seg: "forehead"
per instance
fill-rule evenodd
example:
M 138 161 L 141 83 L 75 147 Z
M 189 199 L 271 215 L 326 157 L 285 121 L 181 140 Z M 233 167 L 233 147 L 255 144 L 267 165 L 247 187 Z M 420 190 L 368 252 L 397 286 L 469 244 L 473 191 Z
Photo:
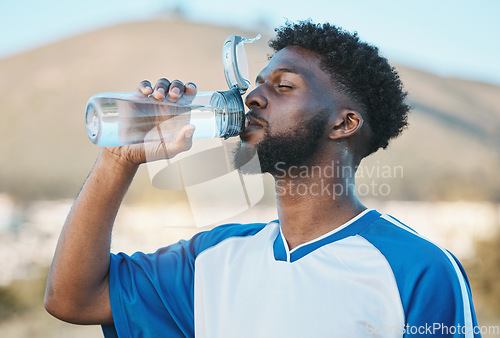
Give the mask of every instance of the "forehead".
M 321 68 L 321 59 L 320 55 L 310 50 L 296 46 L 289 46 L 277 52 L 270 60 L 267 66 L 263 69 L 259 75 L 259 78 L 268 76 L 277 71 L 282 70 L 286 70 L 299 75 L 309 82 L 327 82 L 331 85 L 331 81 L 330 75 Z

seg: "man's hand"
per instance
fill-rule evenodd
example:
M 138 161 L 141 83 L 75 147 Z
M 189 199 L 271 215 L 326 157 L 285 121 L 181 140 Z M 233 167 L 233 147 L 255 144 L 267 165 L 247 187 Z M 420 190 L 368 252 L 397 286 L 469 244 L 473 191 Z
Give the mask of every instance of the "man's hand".
M 189 149 L 192 145 L 192 138 L 194 131 L 194 126 L 189 124 L 189 115 L 185 114 L 187 119 L 183 125 L 173 141 L 167 138 L 163 138 L 158 141 L 153 141 L 125 146 L 117 147 L 104 148 L 102 152 L 107 152 L 115 156 L 120 163 L 123 160 L 131 164 L 138 165 L 147 161 L 171 158 L 181 152 Z M 184 84 L 177 80 L 171 82 L 163 77 L 156 84 L 153 89 L 150 82 L 146 80 L 141 82 L 136 89 L 137 92 L 153 100 L 160 101 L 168 101 L 174 103 L 180 100 L 184 103 L 189 102 L 195 96 L 197 91 L 196 86 L 192 83 Z M 164 130 L 162 130 L 161 121 L 158 121 L 158 130 L 151 130 L 161 135 Z M 179 122 L 184 121 L 178 116 L 176 116 Z M 172 121 L 169 122 L 165 121 L 171 125 Z

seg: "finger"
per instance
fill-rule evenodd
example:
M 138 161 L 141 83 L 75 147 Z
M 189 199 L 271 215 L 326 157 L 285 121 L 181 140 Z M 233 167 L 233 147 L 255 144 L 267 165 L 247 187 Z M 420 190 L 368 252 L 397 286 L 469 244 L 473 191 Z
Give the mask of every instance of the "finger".
M 147 95 L 149 95 L 153 93 L 153 90 L 151 84 L 148 80 L 144 80 L 137 86 L 135 91 L 142 94 Z
M 166 147 L 165 151 L 167 155 L 167 158 L 171 158 L 180 153 L 181 152 L 189 150 L 192 146 L 193 135 L 195 130 L 195 126 L 190 124 L 183 127 L 179 132 L 175 140 Z
M 190 82 L 189 82 L 185 84 L 185 90 L 184 95 L 187 95 L 192 96 L 196 95 L 197 91 L 197 87 L 194 83 Z
M 174 80 L 170 85 L 170 87 L 168 93 L 167 100 L 174 102 L 178 100 L 184 93 L 185 88 L 183 83 L 182 82 L 178 80 Z
M 180 130 L 179 134 L 183 136 L 185 140 L 192 140 L 195 130 L 195 126 L 190 124 L 185 126 Z
M 153 95 L 155 99 L 160 100 L 164 100 L 169 87 L 171 85 L 169 80 L 164 78 L 160 78 L 157 82 L 154 88 L 154 92 Z
M 175 142 L 179 145 L 180 149 L 180 151 L 185 151 L 191 148 L 192 144 L 193 137 L 195 130 L 195 126 L 190 124 L 185 126 L 180 130 L 180 131 Z

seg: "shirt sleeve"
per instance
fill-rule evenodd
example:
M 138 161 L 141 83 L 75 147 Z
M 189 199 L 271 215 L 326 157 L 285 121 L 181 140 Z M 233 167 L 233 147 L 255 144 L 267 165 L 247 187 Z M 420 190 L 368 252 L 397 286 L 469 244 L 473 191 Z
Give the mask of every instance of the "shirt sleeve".
M 105 337 L 156 337 L 160 331 L 162 336 L 169 337 L 194 337 L 194 323 L 193 292 L 194 278 L 194 262 L 196 254 L 197 236 L 189 241 L 183 241 L 163 248 L 152 254 L 146 254 L 138 252 L 130 256 L 123 253 L 111 255 L 109 279 L 110 300 L 112 309 L 114 324 L 102 326 Z
M 398 221 L 392 218 L 386 217 L 364 231 L 361 235 L 377 247 L 387 260 L 393 272 L 400 296 L 405 318 L 405 325 L 401 332 L 404 337 L 481 337 L 474 311 L 470 287 L 465 272 L 456 258 L 446 250 L 432 243 Z
M 458 260 L 446 251 L 442 249 L 442 255 L 418 273 L 412 293 L 408 296 L 406 312 L 406 324 L 404 337 L 426 336 L 435 337 L 480 337 L 474 310 L 469 283 L 464 271 Z
M 175 244 L 162 248 L 152 254 L 138 252 L 130 256 L 123 253 L 111 255 L 109 278 L 109 292 L 114 324 L 101 326 L 106 337 L 194 337 L 194 285 L 195 263 L 196 257 L 205 250 L 230 237 L 252 235 L 261 230 L 267 224 L 261 223 L 253 224 L 226 224 L 196 235 L 190 241 L 181 241 Z

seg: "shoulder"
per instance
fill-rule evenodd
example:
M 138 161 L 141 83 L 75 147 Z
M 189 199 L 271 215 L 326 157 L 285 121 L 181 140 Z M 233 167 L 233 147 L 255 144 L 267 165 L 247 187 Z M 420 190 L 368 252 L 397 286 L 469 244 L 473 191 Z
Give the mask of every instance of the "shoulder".
M 237 237 L 243 237 L 254 236 L 267 226 L 270 223 L 261 223 L 239 224 L 233 223 L 231 224 L 227 224 L 216 227 L 209 231 L 202 232 L 194 236 L 191 240 L 195 254 L 195 256 L 207 249 L 217 245 L 227 239 Z
M 442 282 L 447 280 L 451 283 L 458 285 L 461 280 L 464 276 L 460 264 L 452 254 L 445 249 L 423 237 L 406 225 L 394 218 L 388 215 L 381 215 L 379 219 L 374 222 L 359 234 L 379 250 L 385 257 L 392 269 L 397 281 L 407 285 L 419 282 L 424 275 L 426 279 L 432 279 Z
M 199 254 L 207 249 L 213 247 L 227 239 L 237 237 L 243 237 L 252 236 L 256 234 L 266 227 L 267 223 L 235 224 L 226 224 L 218 226 L 210 230 L 199 232 L 190 239 L 186 240 L 182 240 L 159 249 L 153 253 L 136 252 L 130 256 L 124 253 L 112 254 L 112 265 L 121 265 L 128 262 L 141 266 L 155 267 L 160 260 L 163 266 L 176 266 L 176 263 L 194 261 Z
M 220 243 L 229 238 L 253 236 L 265 228 L 268 223 L 252 223 L 250 224 L 227 224 L 219 226 L 207 231 L 200 232 L 188 240 L 182 240 L 159 249 L 153 253 L 136 252 L 130 256 L 124 253 L 112 254 L 111 256 L 113 265 L 119 265 L 128 262 L 141 266 L 152 267 L 156 267 L 160 260 L 162 266 L 175 266 L 184 262 L 193 262 L 200 253 Z
M 409 227 L 391 216 L 384 214 L 359 234 L 378 249 L 389 261 L 390 265 L 397 264 L 412 265 L 412 270 L 421 265 L 432 266 L 437 264 L 452 265 L 455 260 L 448 251 L 425 238 Z
M 408 321 L 423 321 L 430 322 L 438 320 L 442 322 L 471 323 L 471 315 L 473 311 L 469 285 L 465 272 L 457 259 L 445 249 L 421 236 L 410 228 L 391 216 L 383 215 L 359 234 L 379 250 L 386 259 L 392 270 L 397 284 Z

